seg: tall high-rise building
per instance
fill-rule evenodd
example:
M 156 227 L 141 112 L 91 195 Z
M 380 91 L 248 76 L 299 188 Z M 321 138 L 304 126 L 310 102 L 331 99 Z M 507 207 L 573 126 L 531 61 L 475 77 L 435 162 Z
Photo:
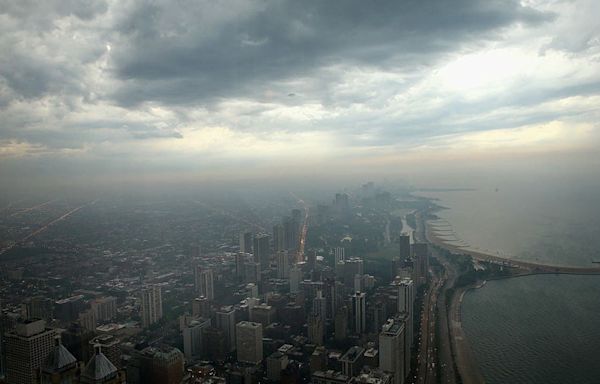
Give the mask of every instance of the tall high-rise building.
M 210 268 L 204 268 L 200 266 L 196 266 L 195 271 L 195 286 L 196 292 L 210 300 L 214 300 L 214 291 L 213 270 Z
M 263 334 L 263 326 L 259 323 L 245 321 L 241 321 L 236 326 L 236 335 L 237 357 L 237 361 L 254 364 L 259 364 L 263 358 L 263 346 L 262 342 Z
M 261 267 L 260 263 L 252 261 L 251 262 L 247 262 L 245 265 L 245 281 L 249 283 L 258 283 L 262 281 Z
M 239 238 L 240 252 L 245 253 L 252 253 L 253 237 L 251 232 L 241 232 Z
M 202 358 L 206 356 L 206 348 L 203 344 L 203 329 L 210 327 L 211 323 L 210 319 L 196 318 L 188 323 L 182 331 L 185 359 L 191 360 L 197 358 Z
M 51 320 L 53 316 L 53 301 L 47 297 L 41 296 L 35 296 L 25 300 L 21 305 L 21 315 L 24 319 L 28 320 L 39 319 L 47 320 Z
M 348 309 L 346 306 L 342 306 L 337 309 L 335 313 L 334 323 L 335 341 L 342 341 L 346 340 L 348 327 Z
M 342 261 L 345 261 L 345 248 L 343 247 L 336 247 L 334 251 L 335 257 L 335 262 L 336 264 Z
M 361 334 L 365 332 L 366 328 L 366 294 L 363 292 L 357 292 L 351 297 L 352 309 L 353 330 L 355 334 Z
M 277 277 L 280 279 L 285 279 L 289 278 L 289 270 L 290 272 L 289 263 L 289 256 L 287 251 L 280 251 L 278 252 L 277 253 Z
M 270 381 L 275 382 L 281 382 L 281 371 L 285 369 L 289 363 L 288 356 L 278 351 L 274 352 L 274 353 L 267 357 L 267 377 Z
M 349 377 L 353 377 L 357 375 L 361 370 L 363 366 L 364 356 L 365 349 L 361 347 L 357 346 L 353 346 L 341 356 L 339 360 L 342 365 L 342 373 Z
M 295 293 L 299 292 L 300 288 L 300 283 L 302 279 L 303 274 L 301 268 L 297 266 L 299 265 L 295 265 L 291 268 L 290 273 L 290 291 L 291 293 Z
M 6 383 L 23 384 L 37 384 L 40 379 L 39 375 L 42 365 L 54 347 L 56 334 L 55 330 L 46 328 L 46 324 L 44 320 L 28 320 L 24 322 L 17 323 L 14 330 L 5 334 L 5 356 L 6 362 L 5 371 Z
M 334 203 L 334 210 L 339 214 L 346 214 L 348 213 L 350 208 L 349 203 L 349 198 L 348 194 L 344 193 L 336 193 Z
M 218 311 L 216 313 L 216 327 L 223 330 L 226 339 L 226 343 L 228 352 L 234 351 L 236 347 L 236 339 L 235 335 L 236 327 L 235 309 L 231 306 L 223 307 Z
M 163 317 L 162 298 L 162 291 L 160 286 L 156 285 L 152 285 L 141 290 L 139 298 L 141 305 L 141 313 L 142 327 L 145 328 L 159 321 Z
M 247 261 L 247 255 L 249 254 L 240 252 L 235 254 L 235 272 L 238 283 L 240 281 L 244 281 L 245 277 L 245 265 Z
M 79 313 L 78 323 L 85 329 L 87 329 L 94 332 L 97 326 L 96 315 L 95 311 L 91 308 L 86 310 Z
M 323 345 L 324 337 L 324 318 L 319 315 L 311 314 L 308 318 L 308 338 L 310 343 L 318 345 Z
M 406 341 L 409 351 L 414 341 L 413 336 L 413 332 L 414 326 L 413 322 L 414 314 L 414 309 L 415 291 L 413 281 L 409 278 L 402 278 L 404 279 L 391 283 L 398 289 L 398 312 L 406 313 L 407 317 L 406 324 Z
M 96 316 L 96 320 L 100 322 L 104 322 L 109 321 L 115 317 L 117 313 L 117 298 L 112 296 L 104 297 L 93 300 L 91 304 Z
M 198 298 L 195 298 L 192 302 L 192 315 L 195 317 L 211 318 L 211 309 L 210 302 L 207 297 L 202 296 Z
M 394 384 L 404 384 L 407 376 L 410 370 L 410 365 L 406 366 L 405 336 L 406 325 L 404 316 L 398 316 L 388 320 L 384 325 L 379 336 L 379 368 L 385 371 L 393 373 L 394 377 Z
M 404 261 L 410 258 L 411 256 L 410 236 L 406 233 L 402 233 L 399 237 L 399 257 L 401 261 Z
M 299 237 L 300 225 L 297 221 L 290 217 L 284 217 L 282 221 L 284 229 L 284 248 L 294 252 L 298 250 L 299 246 Z
M 345 285 L 350 288 L 354 287 L 355 280 L 355 275 L 364 275 L 364 261 L 360 258 L 353 257 L 353 258 L 346 259 L 343 263 L 343 275 L 342 277 Z
M 276 321 L 276 310 L 274 307 L 264 303 L 263 303 L 250 308 L 250 319 L 252 322 L 261 323 L 263 326 L 263 328 Z
M 327 301 L 325 297 L 323 295 L 323 291 L 321 290 L 317 290 L 316 296 L 313 300 L 312 305 L 312 313 L 315 315 L 320 316 L 322 320 L 326 319 L 327 311 Z
M 285 250 L 286 250 L 285 245 L 285 230 L 283 225 L 281 224 L 277 224 L 273 226 L 273 247 L 275 252 L 279 252 Z
M 428 268 L 429 270 L 428 261 L 428 247 L 427 243 L 416 243 L 412 245 L 413 255 L 415 262 L 415 274 L 417 281 L 417 285 L 426 284 L 428 279 Z
M 268 269 L 270 262 L 270 239 L 269 235 L 265 234 L 258 234 L 254 239 L 254 246 L 253 250 L 254 254 L 254 261 L 260 264 L 262 270 Z

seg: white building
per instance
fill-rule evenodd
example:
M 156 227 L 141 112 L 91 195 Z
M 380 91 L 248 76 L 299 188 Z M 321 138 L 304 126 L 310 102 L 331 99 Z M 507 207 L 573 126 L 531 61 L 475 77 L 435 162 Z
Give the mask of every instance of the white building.
M 142 327 L 145 328 L 159 321 L 163 317 L 162 298 L 162 294 L 161 287 L 157 285 L 153 285 L 143 289 L 140 293 Z

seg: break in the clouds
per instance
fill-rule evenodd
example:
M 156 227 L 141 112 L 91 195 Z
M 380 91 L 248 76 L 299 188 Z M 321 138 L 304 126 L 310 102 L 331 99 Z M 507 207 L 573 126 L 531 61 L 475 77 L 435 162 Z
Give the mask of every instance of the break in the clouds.
M 600 5 L 594 0 L 562 1 L 557 0 L 357 1 L 126 1 L 96 0 L 78 1 L 50 0 L 42 2 L 2 0 L 0 4 L 0 156 L 3 171 L 27 167 L 43 173 L 80 166 L 89 171 L 136 169 L 203 171 L 278 163 L 289 167 L 310 160 L 347 160 L 377 164 L 377 159 L 395 159 L 398 154 L 477 151 L 583 151 L 598 143 L 600 108 Z

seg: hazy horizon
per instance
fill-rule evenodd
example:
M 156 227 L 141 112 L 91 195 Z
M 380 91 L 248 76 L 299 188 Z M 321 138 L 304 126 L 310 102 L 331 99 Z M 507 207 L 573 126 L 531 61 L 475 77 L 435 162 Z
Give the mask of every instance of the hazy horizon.
M 600 105 L 600 31 L 595 17 L 600 11 L 597 1 L 500 1 L 336 3 L 310 2 L 151 2 L 97 0 L 86 2 L 46 1 L 42 3 L 3 1 L 0 10 L 0 175 L 4 191 L 53 190 L 78 186 L 227 183 L 260 180 L 358 180 L 401 178 L 411 183 L 466 186 L 459 177 L 445 182 L 439 177 L 473 173 L 484 175 L 510 168 L 522 173 L 573 172 L 594 175 L 600 164 L 598 152 Z

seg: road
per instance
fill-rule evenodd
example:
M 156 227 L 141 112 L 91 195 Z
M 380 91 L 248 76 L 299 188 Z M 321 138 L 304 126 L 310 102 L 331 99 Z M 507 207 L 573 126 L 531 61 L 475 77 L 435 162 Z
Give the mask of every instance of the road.
M 293 197 L 297 199 L 298 203 L 302 205 L 304 210 L 304 218 L 300 233 L 299 243 L 299 247 L 296 262 L 304 261 L 304 256 L 308 226 L 309 208 L 305 201 L 293 193 L 291 191 L 290 193 Z
M 452 265 L 441 255 L 435 249 L 431 249 L 432 257 L 435 257 L 444 266 L 444 275 L 442 288 L 439 294 L 438 307 L 437 309 L 439 322 L 439 340 L 438 361 L 440 368 L 441 383 L 452 384 L 456 383 L 456 374 L 452 349 L 446 298 L 446 291 L 453 287 L 456 279 L 456 271 Z
M 64 220 L 84 207 L 91 204 L 95 204 L 96 200 L 92 202 L 84 204 L 73 209 L 69 211 L 57 218 L 49 222 L 38 229 L 30 233 L 18 241 L 13 244 L 6 247 L 0 251 L 0 255 L 1 255 L 12 249 L 17 246 L 25 243 L 37 235 L 45 231 L 50 227 L 55 224 L 63 220 Z

